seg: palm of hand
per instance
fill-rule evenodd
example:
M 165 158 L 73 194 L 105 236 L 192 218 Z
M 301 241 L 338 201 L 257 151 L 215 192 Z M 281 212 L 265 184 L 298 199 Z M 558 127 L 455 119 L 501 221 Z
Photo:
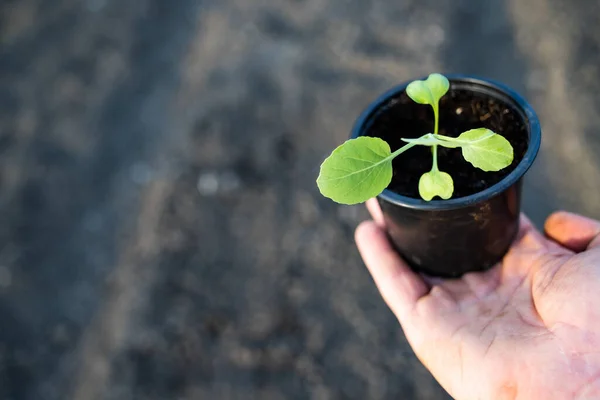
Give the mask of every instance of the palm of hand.
M 383 275 L 386 271 L 370 269 L 385 300 L 398 317 L 409 341 L 418 357 L 447 391 L 457 399 L 575 399 L 600 398 L 600 247 L 581 253 L 576 253 L 542 236 L 527 220 L 523 220 L 519 237 L 501 264 L 488 272 L 468 274 L 458 280 L 429 280 L 430 286 L 402 266 L 402 270 L 388 270 L 387 280 Z M 368 266 L 370 259 L 368 252 L 357 233 L 360 250 Z M 383 259 L 389 261 L 394 257 L 390 252 Z M 381 218 L 372 210 L 376 220 Z
M 485 274 L 470 274 L 458 281 L 444 282 L 434 286 L 428 295 L 420 299 L 414 310 L 416 329 L 407 329 L 407 334 L 417 353 L 432 371 L 453 368 L 461 372 L 442 384 L 458 398 L 474 398 L 515 399 L 517 394 L 526 399 L 576 398 L 588 396 L 594 380 L 600 377 L 600 313 L 595 312 L 600 296 L 600 263 L 588 263 L 589 258 L 600 259 L 600 250 L 578 255 L 560 247 L 530 229 L 516 244 L 500 266 Z

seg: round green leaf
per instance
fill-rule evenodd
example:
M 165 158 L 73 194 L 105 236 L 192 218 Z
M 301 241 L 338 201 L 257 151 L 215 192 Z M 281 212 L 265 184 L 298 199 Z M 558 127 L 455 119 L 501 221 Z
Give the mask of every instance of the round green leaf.
M 513 148 L 508 140 L 488 129 L 484 128 L 480 128 L 467 131 L 463 133 L 457 138 L 461 144 L 463 157 L 474 166 L 485 171 L 498 171 L 509 166 L 512 162 L 514 157 Z
M 317 184 L 322 195 L 342 204 L 358 204 L 378 195 L 388 186 L 391 181 L 393 172 L 391 151 L 389 146 L 383 139 L 368 137 L 360 137 L 347 141 L 334 150 L 321 166 Z
M 438 100 L 445 95 L 448 91 L 450 85 L 448 79 L 444 76 L 438 73 L 434 73 L 429 75 L 425 82 L 431 92 L 433 97 Z
M 419 181 L 419 192 L 422 198 L 427 201 L 431 200 L 436 196 L 438 196 L 445 200 L 449 199 L 452 195 L 454 190 L 453 181 L 449 174 L 438 170 L 433 170 L 422 175 Z
M 412 82 L 407 86 L 406 91 L 407 95 L 415 102 L 421 104 L 427 104 L 431 105 L 434 104 L 434 100 L 432 96 L 431 92 L 425 83 L 425 81 L 418 80 Z
M 440 74 L 435 73 L 430 75 L 426 80 L 419 80 L 411 82 L 407 87 L 406 92 L 411 99 L 417 103 L 422 104 L 436 105 L 441 97 L 445 95 L 449 89 L 449 82 L 447 78 Z

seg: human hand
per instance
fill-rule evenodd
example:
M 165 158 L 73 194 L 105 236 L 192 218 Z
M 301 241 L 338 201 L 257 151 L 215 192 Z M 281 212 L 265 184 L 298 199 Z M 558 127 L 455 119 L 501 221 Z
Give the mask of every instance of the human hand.
M 461 279 L 445 280 L 423 277 L 411 271 L 394 250 L 385 235 L 381 210 L 373 198 L 367 204 L 374 221 L 363 222 L 356 230 L 356 240 L 360 253 L 385 301 L 398 319 L 410 344 L 417 356 L 444 388 L 456 399 L 600 399 L 600 222 L 565 212 L 552 214 L 545 223 L 546 238 L 522 215 L 519 234 L 507 255 L 500 264 L 486 272 L 465 274 Z

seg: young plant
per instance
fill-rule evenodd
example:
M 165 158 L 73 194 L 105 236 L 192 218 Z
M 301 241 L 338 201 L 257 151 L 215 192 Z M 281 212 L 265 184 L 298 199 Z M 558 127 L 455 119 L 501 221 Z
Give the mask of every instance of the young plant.
M 342 204 L 354 204 L 361 203 L 380 194 L 391 182 L 393 173 L 392 162 L 394 158 L 416 146 L 430 146 L 432 155 L 432 169 L 421 176 L 418 187 L 420 196 L 426 201 L 431 201 L 436 195 L 445 200 L 452 196 L 454 189 L 452 177 L 447 173 L 439 170 L 437 156 L 438 146 L 461 149 L 464 159 L 476 167 L 486 171 L 498 171 L 509 166 L 513 160 L 513 149 L 510 143 L 503 137 L 486 128 L 468 130 L 455 138 L 438 134 L 439 122 L 439 100 L 449 91 L 449 80 L 441 74 L 432 74 L 425 80 L 418 80 L 410 83 L 406 89 L 407 95 L 417 103 L 432 106 L 434 115 L 434 131 L 415 139 L 400 139 L 407 144 L 393 152 L 384 140 L 377 138 L 364 136 L 349 140 L 337 147 L 321 166 L 317 184 L 322 195 Z

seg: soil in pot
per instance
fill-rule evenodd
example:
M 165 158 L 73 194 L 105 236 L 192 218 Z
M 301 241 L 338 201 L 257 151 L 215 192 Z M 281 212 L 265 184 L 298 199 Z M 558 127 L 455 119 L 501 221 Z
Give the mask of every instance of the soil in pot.
M 510 166 L 498 172 L 486 172 L 474 167 L 463 158 L 460 149 L 438 147 L 438 164 L 441 171 L 449 173 L 454 181 L 454 193 L 452 198 L 465 197 L 482 191 L 502 180 L 520 163 L 528 147 L 527 128 L 520 113 L 510 104 L 487 94 L 468 90 L 452 88 L 440 101 L 439 134 L 456 137 L 465 131 L 477 128 L 487 128 L 503 136 L 512 144 L 514 151 L 514 160 Z M 434 120 L 433 111 L 430 106 L 417 104 L 403 92 L 382 107 L 372 119 L 367 135 L 384 139 L 390 145 L 392 152 L 404 145 L 400 138 L 415 138 L 434 131 Z M 432 164 L 431 148 L 423 146 L 416 146 L 395 158 L 393 162 L 394 175 L 388 189 L 406 197 L 420 198 L 418 191 L 418 182 L 423 173 L 430 171 Z

